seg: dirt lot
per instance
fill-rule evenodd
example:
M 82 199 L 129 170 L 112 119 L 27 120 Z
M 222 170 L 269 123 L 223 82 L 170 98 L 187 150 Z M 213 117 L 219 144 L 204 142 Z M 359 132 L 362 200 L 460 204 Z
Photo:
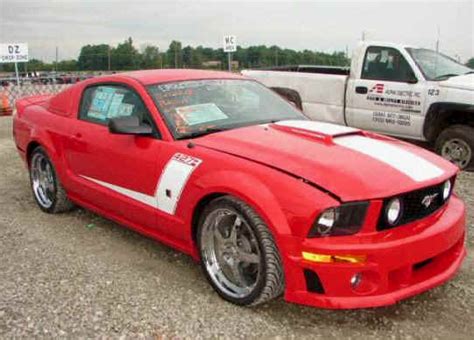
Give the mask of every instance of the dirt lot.
M 11 118 L 0 117 L 0 305 L 0 338 L 25 337 L 127 337 L 144 336 L 190 338 L 207 337 L 362 338 L 442 338 L 457 339 L 468 338 L 474 331 L 474 270 L 473 255 L 469 255 L 457 277 L 443 286 L 391 307 L 367 310 L 345 311 L 331 311 L 288 304 L 281 299 L 254 309 L 236 307 L 219 299 L 206 282 L 197 265 L 188 257 L 85 210 L 78 209 L 71 213 L 53 216 L 42 213 L 36 206 L 29 189 L 27 173 L 16 152 L 11 136 Z M 468 226 L 471 235 L 474 227 L 474 173 L 462 173 L 459 178 L 456 190 L 466 201 L 469 213 Z M 473 241 L 470 235 L 468 245 L 472 253 Z

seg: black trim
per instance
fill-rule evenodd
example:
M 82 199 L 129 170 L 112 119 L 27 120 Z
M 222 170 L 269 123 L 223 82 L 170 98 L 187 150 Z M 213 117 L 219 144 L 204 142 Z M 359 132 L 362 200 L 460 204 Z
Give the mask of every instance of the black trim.
M 447 199 L 443 201 L 443 188 L 445 181 L 440 183 L 396 196 L 390 197 L 384 200 L 378 221 L 376 230 L 381 231 L 386 230 L 402 226 L 414 221 L 422 219 L 431 215 L 440 209 L 445 206 L 450 197 L 452 190 Z M 395 223 L 391 224 L 387 221 L 386 212 L 389 202 L 394 198 L 398 198 L 401 200 L 402 208 L 402 212 L 400 217 Z M 432 203 L 427 207 L 424 206 L 422 202 L 424 198 L 429 195 L 436 195 L 434 198 Z M 451 189 L 454 185 L 454 178 L 451 178 Z
M 313 271 L 308 269 L 304 269 L 304 275 L 306 283 L 307 291 L 312 293 L 323 294 L 325 293 L 325 291 L 321 281 L 318 275 Z

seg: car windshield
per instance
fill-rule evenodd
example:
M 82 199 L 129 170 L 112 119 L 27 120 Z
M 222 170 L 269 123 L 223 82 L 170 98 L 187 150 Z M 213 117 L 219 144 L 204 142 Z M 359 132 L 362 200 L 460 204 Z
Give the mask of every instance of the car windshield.
M 450 77 L 461 75 L 474 71 L 473 70 L 444 55 L 429 49 L 415 48 L 407 48 L 407 50 L 420 68 L 427 80 L 444 80 Z
M 172 133 L 176 139 L 186 139 L 224 130 L 240 127 L 271 122 L 288 119 L 306 119 L 302 113 L 274 92 L 259 83 L 249 80 L 214 79 L 208 80 L 185 81 L 152 85 L 148 88 L 158 108 L 165 119 Z

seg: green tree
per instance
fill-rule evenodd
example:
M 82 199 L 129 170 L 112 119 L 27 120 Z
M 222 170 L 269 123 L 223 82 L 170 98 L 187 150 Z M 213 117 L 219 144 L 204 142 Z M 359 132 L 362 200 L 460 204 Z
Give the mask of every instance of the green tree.
M 158 47 L 150 45 L 146 45 L 141 55 L 141 68 L 144 69 L 153 69 L 160 68 L 161 66 L 161 55 L 160 55 Z
M 100 44 L 98 45 L 87 45 L 82 47 L 80 53 L 78 60 L 77 66 L 79 70 L 108 70 L 108 57 L 110 46 L 106 44 Z
M 183 62 L 182 57 L 182 46 L 181 42 L 173 40 L 170 44 L 170 45 L 167 52 L 166 51 L 167 57 L 167 66 L 170 67 L 174 68 L 178 68 L 182 67 Z
M 133 70 L 138 69 L 141 63 L 141 56 L 133 45 L 133 41 L 131 37 L 130 37 L 111 51 L 111 61 L 112 69 L 117 70 Z
M 73 60 L 63 60 L 58 62 L 57 66 L 57 70 L 60 71 L 76 71 L 77 69 L 77 61 L 72 59 Z

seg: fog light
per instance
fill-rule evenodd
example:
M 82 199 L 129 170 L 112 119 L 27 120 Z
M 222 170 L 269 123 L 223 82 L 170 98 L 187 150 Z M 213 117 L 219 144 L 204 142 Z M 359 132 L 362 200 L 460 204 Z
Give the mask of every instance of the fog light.
M 399 198 L 395 198 L 391 200 L 390 200 L 386 208 L 386 217 L 387 221 L 390 225 L 394 225 L 399 221 L 402 214 L 402 204 L 400 199 Z
M 451 191 L 451 182 L 452 181 L 448 180 L 444 183 L 443 188 L 443 200 L 445 200 L 450 197 Z
M 352 288 L 357 288 L 360 284 L 362 279 L 362 275 L 361 273 L 357 273 L 353 275 L 350 281 Z

